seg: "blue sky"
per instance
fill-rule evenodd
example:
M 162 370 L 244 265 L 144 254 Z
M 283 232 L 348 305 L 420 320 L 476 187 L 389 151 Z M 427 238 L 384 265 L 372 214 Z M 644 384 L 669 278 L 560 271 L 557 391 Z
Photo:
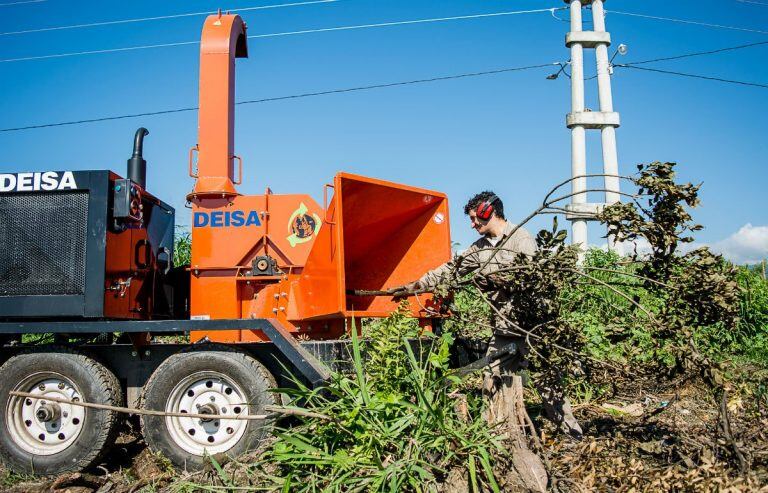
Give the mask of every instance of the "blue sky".
M 568 79 L 547 80 L 548 68 L 502 74 L 237 107 L 236 151 L 245 161 L 244 194 L 261 193 L 267 185 L 277 193 L 309 193 L 321 202 L 323 185 L 342 170 L 444 191 L 452 202 L 452 237 L 466 246 L 475 238 L 460 210 L 469 196 L 489 187 L 504 199 L 508 217 L 515 221 L 533 210 L 550 187 L 570 174 L 570 135 L 563 122 L 571 104 Z M 718 246 L 740 262 L 768 254 L 768 216 L 765 205 L 768 177 L 768 89 L 735 85 L 618 68 L 613 78 L 614 105 L 623 120 L 617 132 L 620 172 L 633 172 L 636 163 L 661 160 L 678 162 L 682 179 L 703 182 L 702 205 L 694 215 L 706 227 L 698 241 Z M 250 58 L 237 61 L 237 100 L 255 99 L 569 60 L 563 38 L 569 26 L 546 13 L 529 14 L 256 39 L 249 40 Z M 198 45 L 0 63 L 0 128 L 4 128 L 193 106 L 197 105 Z M 197 113 L 187 113 L 15 132 L 0 132 L 0 172 L 111 168 L 123 175 L 135 128 L 145 126 L 152 132 L 145 143 L 149 190 L 176 207 L 179 224 L 190 224 L 183 200 L 193 181 L 187 177 L 187 151 L 196 141 Z M 608 0 L 607 26 L 615 44 L 627 43 L 630 53 L 616 62 L 629 62 L 768 40 L 768 34 L 713 28 L 612 14 L 611 10 L 669 17 L 768 31 L 768 5 L 732 0 L 647 2 Z M 243 12 L 251 35 L 341 26 L 564 6 L 559 0 L 379 0 L 342 0 L 330 3 Z M 204 16 L 109 26 L 0 36 L 0 59 L 197 40 Z M 298 0 L 78 2 L 50 0 L 0 7 L 0 32 L 212 10 L 280 4 Z M 732 52 L 645 65 L 656 68 L 768 84 L 768 44 Z M 600 172 L 599 132 L 588 135 L 589 171 Z M 596 80 L 587 82 L 587 106 L 597 110 Z M 595 73 L 592 51 L 584 60 L 587 76 Z M 532 222 L 532 231 L 547 225 L 548 218 Z M 599 243 L 600 230 L 593 227 L 590 240 Z

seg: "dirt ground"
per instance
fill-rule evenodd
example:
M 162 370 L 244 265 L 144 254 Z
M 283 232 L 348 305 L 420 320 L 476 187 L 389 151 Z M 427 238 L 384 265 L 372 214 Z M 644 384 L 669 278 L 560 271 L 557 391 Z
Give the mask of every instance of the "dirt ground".
M 557 485 L 562 491 L 607 491 L 614 492 L 659 491 L 768 492 L 768 412 L 757 399 L 735 391 L 727 401 L 732 435 L 736 446 L 743 455 L 747 465 L 745 474 L 739 471 L 739 463 L 733 448 L 720 430 L 720 407 L 714 396 L 699 384 L 685 383 L 626 382 L 612 396 L 602 400 L 578 405 L 575 413 L 584 427 L 585 435 L 581 441 L 562 439 L 562 435 L 545 436 L 543 441 Z
M 688 382 L 634 382 L 624 381 L 601 399 L 585 400 L 575 406 L 574 411 L 584 430 L 584 436 L 578 440 L 557 433 L 551 424 L 536 419 L 543 448 L 537 451 L 546 458 L 553 490 L 568 492 L 604 491 L 609 492 L 707 491 L 718 492 L 768 492 L 768 410 L 759 398 L 734 390 L 727 402 L 734 442 L 748 465 L 745 473 L 740 473 L 733 447 L 719 430 L 720 403 L 699 384 Z M 101 465 L 87 472 L 69 474 L 46 480 L 27 478 L 0 471 L 1 491 L 12 492 L 126 493 L 168 491 L 183 481 L 190 492 L 189 483 L 216 484 L 217 475 L 206 472 L 192 474 L 176 473 L 161 459 L 150 453 L 128 425 L 111 452 Z M 224 466 L 232 478 L 238 477 L 237 470 L 242 464 L 231 463 Z M 503 481 L 504 471 L 498 470 L 498 477 Z

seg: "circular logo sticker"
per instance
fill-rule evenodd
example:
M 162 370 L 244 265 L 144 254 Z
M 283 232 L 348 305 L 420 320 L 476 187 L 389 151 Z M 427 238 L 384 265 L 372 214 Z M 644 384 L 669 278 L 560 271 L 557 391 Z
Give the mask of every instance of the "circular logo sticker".
M 318 232 L 322 223 L 320 217 L 316 214 L 310 213 L 306 205 L 302 202 L 297 210 L 293 212 L 288 223 L 288 230 L 291 234 L 286 238 L 292 248 L 298 244 L 308 242 Z
M 433 220 L 436 224 L 440 224 L 444 222 L 444 216 L 442 213 L 438 213 L 433 217 Z
M 303 214 L 295 217 L 291 225 L 291 231 L 297 238 L 302 239 L 311 236 L 314 232 L 316 223 L 313 217 L 308 214 Z

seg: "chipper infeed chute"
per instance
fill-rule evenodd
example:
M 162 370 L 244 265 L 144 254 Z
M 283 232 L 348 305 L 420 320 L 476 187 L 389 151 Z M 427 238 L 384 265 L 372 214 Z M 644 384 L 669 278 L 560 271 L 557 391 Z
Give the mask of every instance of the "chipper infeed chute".
M 291 301 L 287 315 L 289 320 L 302 320 L 327 317 L 367 317 L 386 316 L 396 310 L 398 301 L 391 296 L 354 296 L 350 290 L 383 290 L 413 281 L 415 273 L 423 273 L 438 266 L 450 258 L 450 237 L 447 198 L 441 193 L 341 172 L 335 178 L 333 199 L 327 208 L 323 227 L 319 233 L 302 273 L 291 285 Z

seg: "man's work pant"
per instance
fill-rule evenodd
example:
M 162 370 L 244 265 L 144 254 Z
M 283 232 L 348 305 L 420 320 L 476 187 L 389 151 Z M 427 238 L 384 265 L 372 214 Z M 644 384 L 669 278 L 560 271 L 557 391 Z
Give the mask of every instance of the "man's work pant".
M 489 355 L 500 350 L 511 343 L 517 343 L 518 350 L 515 355 L 503 357 L 499 360 L 491 363 L 489 370 L 485 372 L 484 385 L 484 395 L 491 397 L 499 388 L 502 376 L 510 376 L 528 368 L 527 355 L 530 349 L 525 337 L 505 335 L 495 332 L 489 342 L 487 353 Z M 547 418 L 557 425 L 565 432 L 574 435 L 581 435 L 582 430 L 572 413 L 570 401 L 565 394 L 562 382 L 562 375 L 557 374 L 552 382 L 534 382 L 542 400 L 542 404 Z

